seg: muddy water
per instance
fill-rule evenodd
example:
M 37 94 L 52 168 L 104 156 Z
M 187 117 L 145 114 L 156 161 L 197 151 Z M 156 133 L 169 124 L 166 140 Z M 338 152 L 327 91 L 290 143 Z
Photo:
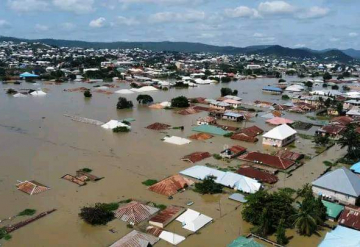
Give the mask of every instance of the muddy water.
M 190 207 L 214 218 L 215 222 L 201 230 L 201 234 L 191 235 L 181 246 L 224 246 L 240 235 L 249 233 L 249 225 L 241 220 L 241 208 L 237 208 L 238 204 L 227 199 L 228 195 L 214 196 L 200 196 L 190 191 L 178 194 L 170 201 L 165 197 L 148 191 L 140 182 L 150 178 L 158 180 L 177 173 L 191 165 L 180 160 L 181 157 L 195 151 L 207 151 L 214 153 L 221 151 L 224 145 L 243 145 L 252 151 L 268 149 L 260 145 L 234 141 L 219 136 L 204 142 L 196 141 L 184 146 L 178 146 L 164 143 L 160 140 L 165 134 L 143 128 L 154 122 L 162 122 L 176 126 L 185 125 L 185 131 L 171 130 L 167 134 L 186 137 L 192 134 L 191 127 L 199 116 L 205 116 L 206 112 L 189 116 L 181 116 L 169 110 L 151 110 L 146 107 L 137 106 L 132 110 L 115 110 L 118 95 L 106 95 L 94 93 L 91 99 L 85 100 L 82 93 L 67 93 L 63 89 L 84 86 L 83 84 L 44 85 L 40 82 L 35 85 L 24 83 L 15 86 L 0 85 L 0 219 L 14 215 L 26 208 L 33 208 L 41 212 L 57 207 L 58 211 L 13 233 L 13 240 L 1 243 L 8 246 L 107 246 L 131 231 L 123 221 L 115 220 L 106 226 L 98 227 L 91 227 L 80 221 L 77 215 L 81 206 L 98 202 L 111 202 L 131 198 L 165 204 L 185 205 L 190 199 L 195 204 Z M 276 186 L 281 187 L 285 186 L 297 188 L 306 182 L 312 182 L 325 168 L 321 160 L 336 158 L 342 151 L 334 147 L 335 152 L 328 152 L 312 160 L 302 168 L 296 171 L 292 177 L 279 182 Z M 267 101 L 279 101 L 280 96 L 261 94 L 261 87 L 276 83 L 277 79 L 260 79 L 256 80 L 233 82 L 226 86 L 239 90 L 239 96 L 249 102 L 259 99 Z M 132 132 L 125 134 L 115 134 L 100 127 L 72 121 L 63 114 L 76 115 L 106 122 L 111 119 L 121 119 L 132 117 L 136 119 L 132 124 Z M 188 97 L 218 97 L 222 85 L 205 85 L 197 88 L 150 93 L 156 101 L 169 100 L 175 96 L 184 95 Z M 76 170 L 85 167 L 91 168 L 94 174 L 105 178 L 100 181 L 80 188 L 75 185 L 59 178 L 66 174 L 74 174 Z M 35 180 L 48 186 L 52 189 L 39 195 L 31 196 L 17 191 L 15 187 L 17 180 Z M 10 87 L 19 88 L 45 88 L 50 90 L 45 97 L 14 98 L 5 94 L 5 89 Z M 316 246 L 322 237 L 302 238 L 295 234 L 290 246 Z M 257 117 L 248 122 L 237 124 L 240 127 L 256 124 L 268 131 L 272 127 L 265 124 L 263 118 Z M 310 144 L 298 142 L 296 149 L 305 153 L 314 154 Z M 168 228 L 180 234 L 187 235 L 177 222 L 172 222 Z M 200 164 L 207 162 L 224 167 L 229 164 L 219 162 L 210 158 Z M 303 115 L 287 114 L 290 119 L 306 119 Z M 136 94 L 125 96 L 135 102 Z M 158 246 L 170 246 L 163 241 L 159 241 Z M 241 163 L 234 160 L 230 165 L 235 166 Z M 128 88 L 128 85 L 118 84 L 122 88 Z M 111 228 L 117 233 L 110 233 Z

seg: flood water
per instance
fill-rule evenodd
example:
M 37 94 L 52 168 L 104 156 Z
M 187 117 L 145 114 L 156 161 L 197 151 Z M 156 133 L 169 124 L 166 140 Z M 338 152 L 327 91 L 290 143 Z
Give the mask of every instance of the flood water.
M 185 206 L 189 200 L 195 203 L 190 207 L 213 218 L 215 222 L 200 230 L 200 234 L 191 235 L 179 246 L 225 246 L 240 235 L 248 234 L 250 225 L 242 221 L 240 204 L 227 199 L 228 195 L 204 196 L 188 191 L 175 195 L 173 200 L 149 191 L 140 183 L 148 178 L 160 180 L 191 166 L 180 160 L 183 156 L 196 151 L 220 152 L 225 145 L 240 145 L 246 147 L 251 151 L 271 151 L 261 145 L 261 141 L 256 144 L 241 142 L 222 137 L 215 137 L 206 141 L 193 141 L 188 145 L 180 146 L 164 143 L 161 140 L 166 134 L 146 129 L 145 127 L 155 122 L 167 123 L 173 126 L 185 126 L 185 130 L 168 130 L 167 134 L 183 137 L 187 137 L 194 133 L 190 130 L 199 116 L 206 116 L 207 112 L 186 116 L 180 115 L 171 110 L 156 110 L 137 105 L 136 94 L 124 96 L 133 101 L 135 107 L 131 110 L 116 110 L 117 97 L 124 95 L 106 95 L 94 92 L 92 99 L 85 99 L 81 92 L 64 92 L 64 88 L 89 87 L 94 86 L 83 83 L 65 83 L 61 85 L 29 84 L 24 82 L 20 85 L 0 85 L 0 220 L 14 215 L 26 208 L 36 209 L 38 213 L 56 208 L 56 212 L 12 233 L 13 238 L 9 241 L 0 243 L 7 246 L 107 246 L 119 239 L 132 230 L 127 228 L 125 223 L 119 220 L 112 221 L 107 226 L 91 227 L 79 219 L 78 214 L 81 207 L 99 202 L 113 202 L 130 198 L 153 202 L 160 204 Z M 326 168 L 322 163 L 323 160 L 333 160 L 343 153 L 337 146 L 311 160 L 295 172 L 291 178 L 284 179 L 280 173 L 276 187 L 289 187 L 298 188 L 318 177 Z M 264 86 L 276 84 L 278 79 L 258 79 L 233 82 L 225 85 L 233 89 L 237 89 L 244 102 L 252 102 L 256 99 L 280 103 L 281 96 L 264 94 L 260 91 Z M 220 96 L 220 90 L 224 85 L 205 85 L 188 89 L 174 89 L 149 93 L 156 102 L 167 101 L 176 96 L 216 98 Z M 134 118 L 131 132 L 115 134 L 98 126 L 76 122 L 64 116 L 64 114 L 80 116 L 105 122 L 114 119 Z M 105 178 L 95 183 L 90 182 L 85 186 L 81 187 L 60 178 L 67 173 L 75 175 L 75 171 L 84 167 L 91 168 L 94 174 Z M 18 180 L 36 180 L 52 189 L 41 194 L 30 196 L 17 190 L 15 186 Z M 6 88 L 15 88 L 48 89 L 48 95 L 41 97 L 15 98 L 5 94 Z M 289 230 L 288 235 L 294 237 L 289 246 L 317 246 L 326 232 L 320 232 L 320 236 L 301 237 Z M 244 127 L 255 124 L 267 131 L 273 128 L 264 123 L 266 119 L 258 117 L 242 123 L 220 122 Z M 296 150 L 309 155 L 314 155 L 310 141 L 302 140 L 296 143 Z M 221 167 L 240 165 L 241 161 L 233 161 L 229 164 L 209 158 L 199 164 L 212 163 Z M 183 230 L 178 222 L 172 222 L 167 229 L 186 236 L 190 233 Z M 305 116 L 298 114 L 286 114 L 285 116 L 294 120 L 306 120 Z M 121 88 L 129 88 L 128 84 L 119 84 L 119 88 L 109 90 L 115 91 Z M 156 246 L 171 246 L 161 240 Z M 10 222 L 0 223 L 0 228 Z M 289 82 L 298 78 L 287 78 Z M 109 232 L 112 228 L 116 233 Z

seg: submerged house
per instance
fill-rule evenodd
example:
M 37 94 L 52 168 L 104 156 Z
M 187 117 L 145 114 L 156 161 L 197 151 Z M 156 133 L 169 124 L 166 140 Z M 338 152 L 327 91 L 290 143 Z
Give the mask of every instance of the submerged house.
M 229 148 L 224 149 L 220 154 L 220 155 L 222 158 L 226 158 L 231 159 L 236 157 L 246 152 L 247 149 L 241 146 L 237 145 L 236 145 Z
M 148 188 L 149 190 L 162 195 L 169 196 L 175 195 L 175 194 L 184 189 L 190 186 L 195 183 L 193 181 L 180 175 L 173 175 L 173 176 L 166 178 L 163 180 L 153 185 Z
M 258 127 L 256 126 L 250 126 L 252 127 L 245 128 L 236 133 L 231 136 L 231 139 L 243 141 L 248 142 L 257 142 L 258 140 L 257 136 L 263 133 L 264 131 Z
M 152 207 L 137 201 L 132 201 L 120 207 L 115 211 L 115 217 L 132 225 L 135 225 L 148 219 L 159 211 L 159 209 L 155 207 Z
M 159 238 L 149 234 L 143 233 L 139 231 L 135 230 L 133 230 L 122 238 L 111 245 L 110 247 L 122 247 L 126 246 L 137 247 L 147 247 L 152 246 L 157 242 L 159 241 Z
M 263 144 L 265 145 L 269 145 L 278 147 L 282 147 L 287 145 L 295 141 L 296 137 L 297 131 L 293 129 L 289 126 L 285 124 L 284 124 L 274 128 L 268 132 L 263 135 Z
M 334 201 L 339 202 L 346 205 L 355 205 L 356 202 L 360 195 L 360 177 L 353 173 L 349 169 L 342 167 L 326 174 L 322 176 L 313 182 L 312 183 L 312 189 L 314 194 L 319 195 L 326 199 L 330 201 Z
M 245 119 L 244 115 L 239 113 L 227 111 L 223 114 L 222 119 L 227 120 L 238 122 L 239 122 Z
M 345 227 L 341 226 L 337 226 L 335 229 L 330 232 L 326 233 L 325 237 L 318 247 L 332 247 L 349 246 L 347 247 L 354 246 L 360 246 L 360 231 L 355 230 Z
M 360 208 L 355 206 L 345 206 L 345 207 L 340 216 L 338 220 L 338 223 L 343 226 L 354 229 L 360 231 Z
M 224 102 L 214 101 L 210 103 L 210 108 L 218 110 L 223 110 L 223 111 L 231 109 L 231 105 L 227 103 Z
M 182 160 L 187 162 L 194 163 L 198 162 L 204 159 L 211 157 L 211 154 L 208 152 L 195 152 L 193 153 L 192 153 L 183 157 Z
M 257 164 L 268 166 L 276 169 L 285 170 L 295 164 L 295 162 L 291 160 L 287 159 L 283 159 L 277 156 L 275 156 L 258 152 L 250 152 L 248 153 L 243 155 L 238 158 L 238 159 L 250 162 Z
M 276 87 L 266 86 L 268 87 L 265 87 L 261 90 L 265 93 L 276 94 L 280 94 L 284 91 L 281 89 Z
M 28 181 L 20 182 L 16 185 L 17 189 L 21 191 L 30 195 L 39 194 L 46 191 L 50 189 L 50 188 L 42 184 L 37 182 L 38 181 L 30 180 L 32 181 Z
M 197 119 L 197 125 L 211 125 L 216 124 L 216 119 L 214 117 L 208 116 L 206 117 L 205 117 Z

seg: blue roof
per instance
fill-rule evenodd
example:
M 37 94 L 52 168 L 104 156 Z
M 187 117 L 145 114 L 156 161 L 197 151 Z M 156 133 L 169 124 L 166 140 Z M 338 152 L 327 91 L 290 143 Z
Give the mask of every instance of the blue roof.
M 360 173 L 360 162 L 359 162 L 357 163 L 356 163 L 352 166 L 350 167 L 350 171 L 351 170 L 356 173 Z
M 282 92 L 283 90 L 279 88 L 275 87 L 267 86 L 268 87 L 264 87 L 263 90 L 270 91 Z
M 235 193 L 231 195 L 230 194 L 229 199 L 244 203 L 248 201 L 246 200 L 244 195 L 237 193 Z
M 239 117 L 243 117 L 243 115 L 238 113 L 230 112 L 226 112 L 225 111 L 224 116 L 235 117 L 235 118 Z
M 217 135 L 222 135 L 222 136 L 231 132 L 227 131 L 226 131 L 218 127 L 210 125 L 200 125 L 198 126 L 197 126 L 192 129 L 193 131 L 207 133 Z
M 253 239 L 252 238 L 248 238 L 241 236 L 236 239 L 231 243 L 226 246 L 229 247 L 263 247 L 263 245 L 258 243 Z
M 27 72 L 20 74 L 20 77 L 27 78 L 36 78 L 40 76 Z
M 345 246 L 360 246 L 360 231 L 354 230 L 346 227 L 340 226 L 339 225 L 332 231 L 327 233 L 324 239 L 320 244 L 318 247 L 326 247 Z

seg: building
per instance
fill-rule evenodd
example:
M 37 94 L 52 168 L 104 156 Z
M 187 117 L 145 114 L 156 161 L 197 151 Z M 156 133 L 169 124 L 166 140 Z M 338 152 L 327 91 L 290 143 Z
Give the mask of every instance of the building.
M 281 89 L 276 87 L 266 86 L 268 87 L 265 87 L 261 90 L 265 93 L 276 94 L 280 94 L 284 91 Z
M 341 213 L 344 209 L 344 206 L 334 203 L 328 201 L 322 200 L 323 205 L 326 207 L 327 212 L 327 218 L 331 221 L 336 221 Z
M 344 246 L 342 247 L 349 246 L 347 247 L 354 246 L 360 246 L 360 231 L 355 230 L 345 227 L 341 226 L 337 226 L 335 229 L 330 232 L 327 233 L 323 241 L 317 246 L 320 247 L 337 247 Z
M 323 197 L 330 201 L 335 201 L 347 205 L 355 205 L 356 201 L 360 195 L 360 177 L 353 173 L 345 167 L 342 167 L 326 174 L 322 176 L 313 182 L 312 183 L 312 189 L 314 194 L 319 195 Z
M 180 191 L 185 189 L 190 186 L 194 184 L 195 183 L 191 180 L 180 175 L 177 174 L 170 177 L 164 179 L 148 188 L 149 190 L 159 194 L 164 195 L 169 197 L 174 195 Z
M 210 108 L 218 110 L 223 110 L 223 111 L 231 109 L 231 105 L 227 103 L 223 102 L 214 101 L 210 102 Z
M 360 209 L 359 207 L 351 206 L 345 206 L 345 207 L 338 220 L 338 223 L 343 226 L 354 229 L 360 231 Z
M 253 143 L 258 141 L 258 140 L 257 136 L 263 133 L 264 132 L 263 130 L 256 126 L 250 126 L 252 127 L 245 128 L 236 133 L 231 136 L 231 139 L 243 141 L 247 142 L 251 142 Z
M 246 152 L 246 148 L 236 145 L 229 148 L 224 149 L 220 154 L 221 157 L 223 158 L 227 158 L 229 159 L 234 158 Z
M 208 116 L 206 117 L 205 117 L 197 119 L 197 125 L 209 125 L 216 124 L 216 119 L 213 117 Z
M 238 122 L 242 121 L 245 118 L 243 114 L 232 112 L 225 112 L 223 115 L 222 119 L 227 120 Z
M 285 124 L 284 124 L 274 128 L 268 132 L 263 135 L 263 144 L 272 146 L 281 147 L 285 146 L 295 141 L 296 137 L 297 131 Z
M 276 169 L 285 170 L 295 164 L 295 162 L 291 160 L 285 159 L 280 158 L 280 157 L 262 153 L 258 152 L 250 152 L 248 153 L 243 155 L 238 158 L 238 159 L 262 165 L 271 167 Z

